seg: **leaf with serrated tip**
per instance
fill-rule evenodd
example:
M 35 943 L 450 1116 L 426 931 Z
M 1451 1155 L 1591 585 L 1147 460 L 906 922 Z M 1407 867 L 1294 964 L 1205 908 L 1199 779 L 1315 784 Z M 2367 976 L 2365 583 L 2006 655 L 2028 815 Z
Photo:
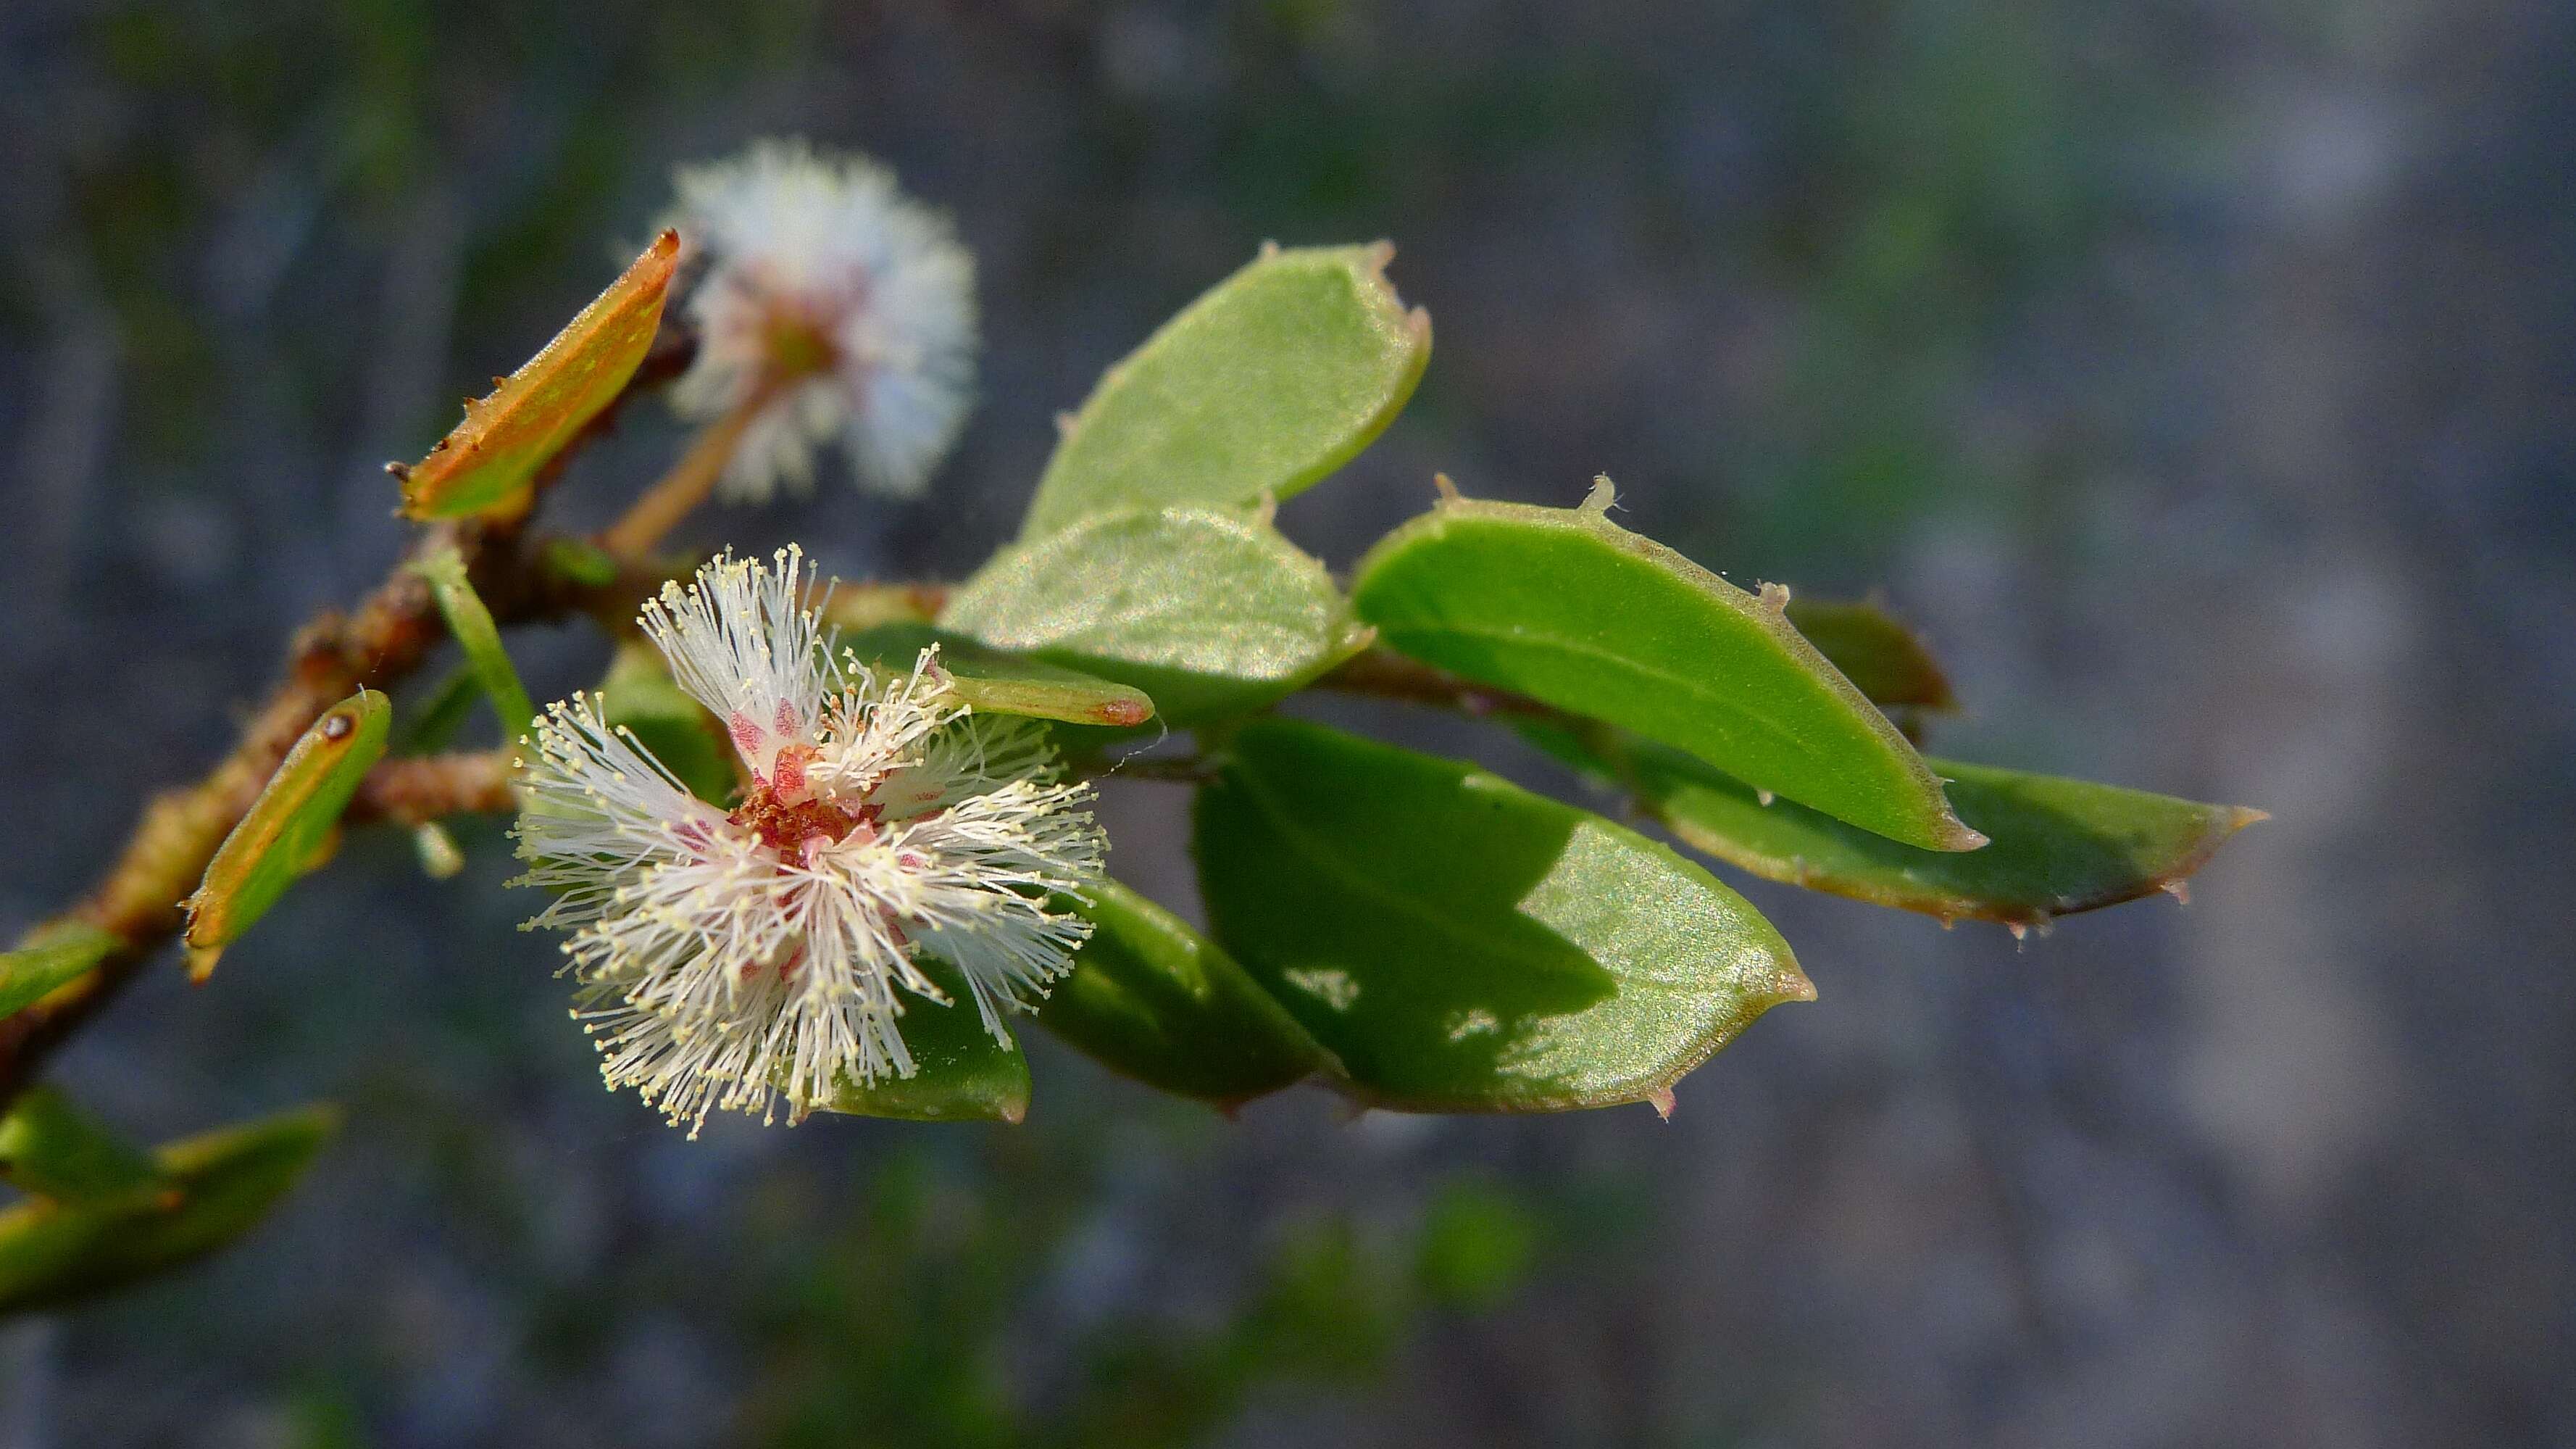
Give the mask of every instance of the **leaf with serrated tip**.
M 1069 418 L 1031 504 L 1023 535 L 1031 539 L 1096 514 L 1145 504 L 1250 505 L 1265 495 L 1282 500 L 1335 471 L 1372 441 L 1401 409 L 1422 375 L 1431 347 L 1428 315 L 1402 306 L 1383 274 L 1394 249 L 1383 244 L 1265 251 L 1260 257 L 1202 296 L 1106 373 L 1080 411 Z
M 418 463 L 401 470 L 404 511 L 415 519 L 518 516 L 526 510 L 535 476 L 586 425 L 617 398 L 652 345 L 678 258 L 678 234 L 665 230 L 612 285 L 589 304 L 538 353 L 486 397 L 467 400 L 465 419 Z
M 1979 918 L 2026 926 L 2178 888 L 2240 829 L 2266 817 L 2260 810 L 2207 804 L 2104 784 L 1933 759 L 1962 818 L 1991 837 L 1987 848 L 1965 853 L 1916 850 L 1779 798 L 1765 804 L 1756 790 L 1677 750 L 1607 732 L 1590 741 L 1550 725 L 1524 724 L 1523 734 L 1603 782 L 1627 790 L 1685 844 L 1765 878 L 1949 919 Z

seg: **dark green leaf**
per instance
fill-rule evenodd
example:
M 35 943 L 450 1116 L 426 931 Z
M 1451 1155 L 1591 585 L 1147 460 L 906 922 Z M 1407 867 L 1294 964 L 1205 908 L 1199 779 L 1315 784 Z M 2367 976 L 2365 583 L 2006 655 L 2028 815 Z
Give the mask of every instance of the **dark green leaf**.
M 85 973 L 121 946 L 121 938 L 101 928 L 82 923 L 45 930 L 23 947 L 0 955 L 0 1018 L 11 1016 Z
M 1787 606 L 1787 620 L 1869 700 L 1883 708 L 1906 707 L 1945 711 L 1955 709 L 1957 702 L 1946 676 L 1922 639 L 1909 627 L 1875 603 L 1794 597 Z
M 723 804 L 736 787 L 735 754 L 720 722 L 671 679 L 662 656 L 648 643 L 631 640 L 620 645 L 598 693 L 602 716 L 610 726 L 631 732 L 641 747 L 700 799 Z
M 1548 749 L 1602 779 L 1628 789 L 1683 842 L 1760 876 L 1944 918 L 1985 918 L 2023 926 L 2137 898 L 2161 889 L 2175 892 L 2237 830 L 2266 816 L 2242 807 L 2211 805 L 2086 781 L 2029 774 L 1937 759 L 1931 765 L 1951 781 L 1949 795 L 1963 819 L 1986 833 L 1993 843 L 1974 853 L 1915 850 L 1780 799 L 1765 805 L 1755 790 L 1675 750 L 1605 732 L 1596 745 L 1554 727 L 1531 725 L 1523 731 Z
M 986 648 L 970 638 L 917 623 L 891 623 L 841 637 L 841 644 L 864 663 L 883 669 L 909 671 L 923 649 L 935 643 L 940 647 L 939 662 L 956 697 L 976 712 L 1125 728 L 1142 724 L 1153 716 L 1153 702 L 1143 691 L 1062 666 Z
M 1256 709 L 1299 687 L 1367 644 L 1324 567 L 1256 519 L 1211 508 L 1147 509 L 1088 518 L 1038 540 L 1005 549 L 951 598 L 941 623 L 997 649 L 1026 653 L 1145 690 L 1162 716 L 1177 726 Z
M 250 928 L 297 878 L 325 858 L 340 817 L 366 773 L 386 752 L 391 707 L 384 694 L 366 689 L 326 711 L 296 743 L 249 812 L 218 849 L 197 891 L 186 900 L 192 977 L 202 980 L 212 969 L 218 953 Z
M 38 1086 L 21 1093 L 0 1124 L 0 1173 L 23 1192 L 68 1202 L 93 1202 L 159 1190 L 169 1184 L 154 1159 L 49 1087 Z
M 1114 881 L 1104 880 L 1090 889 L 1089 903 L 1060 898 L 1057 904 L 1091 920 L 1095 931 L 1077 954 L 1073 973 L 1056 984 L 1037 1016 L 1039 1023 L 1097 1060 L 1157 1089 L 1229 1105 L 1280 1090 L 1310 1075 L 1321 1064 L 1321 1051 L 1310 1036 L 1222 950 L 1168 911 Z
M 828 1110 L 850 1114 L 920 1121 L 988 1120 L 1017 1124 L 1024 1119 L 1032 1091 L 1025 1053 L 992 1037 L 960 975 L 943 963 L 925 963 L 924 970 L 951 999 L 949 1006 L 905 994 L 900 1029 L 916 1069 L 911 1077 L 882 1077 L 868 1087 L 844 1081 L 842 1092 Z
M 1194 825 L 1202 882 L 1217 936 L 1340 1063 L 1355 1094 L 1378 1105 L 1421 1111 L 1552 1111 L 1643 1100 L 1669 1106 L 1669 1087 L 1776 1002 L 1813 997 L 1786 944 L 1746 902 L 1667 848 L 1584 812 L 1534 795 L 1474 766 L 1387 747 L 1303 723 L 1263 718 L 1243 727 L 1219 780 L 1200 791 Z
M 1983 841 L 1950 812 L 1938 779 L 1903 736 L 1781 616 L 1786 590 L 1749 595 L 1674 552 L 1609 522 L 1610 487 L 1604 479 L 1583 507 L 1569 510 L 1451 499 L 1379 543 L 1358 566 L 1353 606 L 1396 650 L 1477 681 L 1500 686 L 1681 748 L 1764 788 L 1909 844 L 1944 850 L 1972 849 Z
M 1079 413 L 1070 418 L 1031 505 L 1023 537 L 1036 537 L 1098 513 L 1161 504 L 1249 505 L 1266 493 L 1282 500 L 1332 472 L 1366 446 L 1402 408 L 1427 364 L 1431 337 L 1427 313 L 1405 311 L 1382 274 L 1393 249 L 1380 245 L 1265 252 L 1260 258 L 1208 292 L 1107 373 Z
M 154 1154 L 156 1165 L 171 1185 L 161 1192 L 88 1205 L 32 1200 L 0 1214 L 0 1313 L 52 1307 L 166 1271 L 222 1247 L 254 1226 L 301 1175 L 338 1123 L 335 1109 L 312 1107 L 164 1146 Z
M 475 678 L 495 708 L 505 742 L 515 743 L 533 726 L 535 709 L 501 640 L 494 620 L 469 580 L 459 551 L 449 547 L 434 551 L 413 564 L 414 570 L 430 584 L 434 597 Z

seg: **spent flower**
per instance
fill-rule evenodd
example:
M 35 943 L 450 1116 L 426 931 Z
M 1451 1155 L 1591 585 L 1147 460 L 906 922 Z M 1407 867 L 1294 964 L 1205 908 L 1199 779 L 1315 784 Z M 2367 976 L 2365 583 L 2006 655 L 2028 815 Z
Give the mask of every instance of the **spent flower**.
M 953 965 L 994 1037 L 1009 1045 L 1002 1010 L 1035 1005 L 1089 930 L 1079 917 L 1048 909 L 1048 896 L 1097 880 L 1105 841 L 1085 809 L 1089 787 L 1059 781 L 1053 749 L 1032 721 L 972 715 L 953 698 L 932 648 L 908 671 L 882 672 L 830 654 L 833 641 L 807 602 L 803 557 L 790 547 L 769 566 L 724 555 L 646 604 L 639 621 L 680 685 L 724 721 L 746 782 L 731 808 L 695 797 L 589 694 L 551 706 L 535 735 L 517 836 L 529 883 L 555 889 L 558 899 L 528 924 L 570 930 L 563 948 L 578 986 L 575 1013 L 597 1040 L 610 1087 L 631 1086 L 693 1134 L 714 1108 L 802 1119 L 846 1087 L 914 1071 L 899 1025 L 908 996 L 954 1008 L 920 958 Z
M 915 496 L 954 441 L 971 404 L 977 329 L 972 260 L 944 215 L 903 195 L 889 169 L 864 157 L 820 154 L 801 141 L 767 141 L 734 160 L 680 169 L 674 216 L 688 256 L 706 261 L 687 306 L 698 335 L 698 352 L 672 395 L 684 415 L 711 419 L 754 408 L 722 478 L 725 494 L 746 502 L 767 498 L 782 480 L 795 489 L 810 486 L 816 447 L 839 441 L 863 485 L 897 497 Z

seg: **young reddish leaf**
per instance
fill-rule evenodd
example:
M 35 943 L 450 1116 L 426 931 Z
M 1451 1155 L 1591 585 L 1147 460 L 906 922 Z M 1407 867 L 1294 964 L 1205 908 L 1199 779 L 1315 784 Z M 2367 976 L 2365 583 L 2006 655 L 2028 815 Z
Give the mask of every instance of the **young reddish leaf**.
M 665 230 L 614 284 L 588 305 L 536 355 L 486 397 L 466 401 L 466 418 L 418 464 L 394 470 L 402 477 L 405 513 L 422 520 L 475 516 L 512 517 L 526 510 L 534 475 L 619 394 L 649 349 L 656 333 L 679 254 L 678 234 Z
M 382 693 L 366 689 L 326 711 L 297 742 L 247 814 L 218 849 L 198 890 L 186 900 L 192 979 L 202 980 L 212 971 L 217 955 L 261 917 L 295 879 L 327 858 L 338 820 L 367 771 L 386 753 L 391 705 Z

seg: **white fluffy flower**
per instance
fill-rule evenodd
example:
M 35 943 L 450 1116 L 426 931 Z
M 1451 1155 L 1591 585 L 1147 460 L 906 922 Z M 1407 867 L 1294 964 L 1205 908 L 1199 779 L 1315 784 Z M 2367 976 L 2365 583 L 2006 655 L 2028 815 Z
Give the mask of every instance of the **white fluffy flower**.
M 675 403 L 686 416 L 715 419 L 749 403 L 759 409 L 740 438 L 722 481 L 727 495 L 751 502 L 768 497 L 781 479 L 800 489 L 811 484 L 815 445 L 839 439 L 863 484 L 895 496 L 916 496 L 956 437 L 971 403 L 977 330 L 972 261 L 945 216 L 903 196 L 889 170 L 864 157 L 819 155 L 801 141 L 766 141 L 730 161 L 680 170 L 675 225 L 689 254 L 708 259 L 687 305 L 699 339 L 695 361 L 673 391 Z
M 1047 896 L 1097 880 L 1104 840 L 1087 812 L 1088 786 L 1058 783 L 1053 752 L 1031 721 L 970 716 L 951 696 L 932 649 L 906 674 L 882 674 L 830 657 L 830 641 L 806 605 L 802 555 L 791 547 L 770 566 L 723 556 L 646 606 L 640 624 L 669 661 L 673 678 L 725 722 L 749 781 L 731 810 L 696 798 L 586 695 L 552 706 L 536 735 L 517 835 L 529 882 L 560 894 L 530 925 L 571 929 L 564 948 L 579 989 L 575 1014 L 598 1041 L 610 1087 L 632 1086 L 693 1134 L 713 1108 L 773 1116 L 782 1097 L 792 1121 L 829 1102 L 842 1084 L 913 1073 L 899 1025 L 907 993 L 955 1009 L 915 960 L 928 955 L 958 968 L 993 1036 L 1008 1044 L 1000 1009 L 1033 1004 L 1089 930 L 1086 921 L 1046 909 Z

